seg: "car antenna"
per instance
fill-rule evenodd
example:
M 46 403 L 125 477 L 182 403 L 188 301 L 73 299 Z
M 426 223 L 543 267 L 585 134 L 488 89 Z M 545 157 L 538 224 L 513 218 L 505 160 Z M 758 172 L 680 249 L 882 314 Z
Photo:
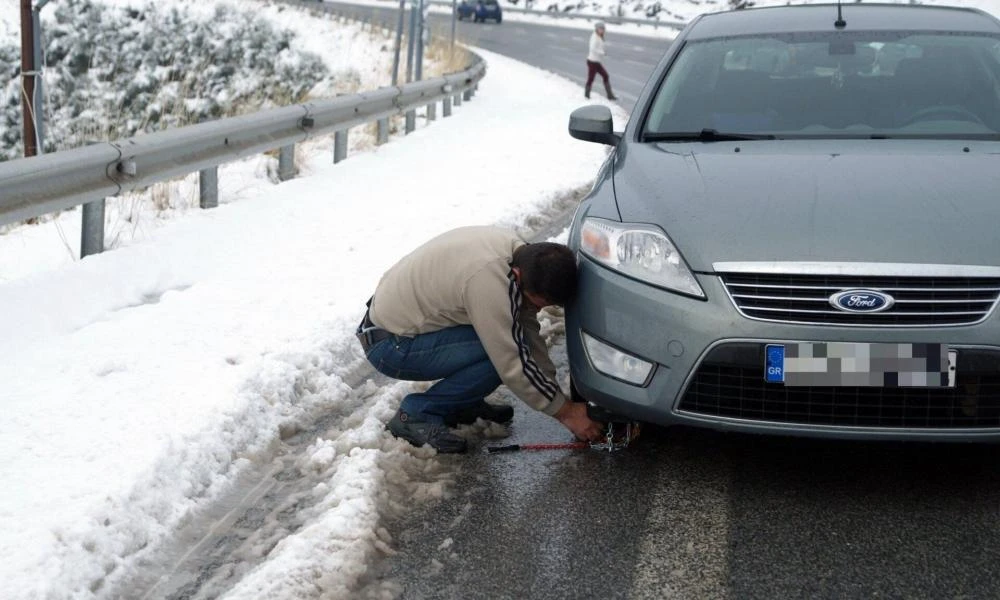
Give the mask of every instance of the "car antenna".
M 838 13 L 838 17 L 834 24 L 836 29 L 841 29 L 846 27 L 846 22 L 843 18 L 842 13 L 842 7 L 841 0 L 838 0 L 837 5 Z

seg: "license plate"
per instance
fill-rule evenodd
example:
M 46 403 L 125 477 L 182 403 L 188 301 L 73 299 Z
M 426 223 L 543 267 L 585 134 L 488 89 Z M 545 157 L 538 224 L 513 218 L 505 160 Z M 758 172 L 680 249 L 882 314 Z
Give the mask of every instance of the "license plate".
M 787 386 L 886 387 L 954 387 L 957 364 L 957 352 L 940 344 L 830 343 L 767 344 L 765 348 L 765 380 L 770 383 L 780 383 Z

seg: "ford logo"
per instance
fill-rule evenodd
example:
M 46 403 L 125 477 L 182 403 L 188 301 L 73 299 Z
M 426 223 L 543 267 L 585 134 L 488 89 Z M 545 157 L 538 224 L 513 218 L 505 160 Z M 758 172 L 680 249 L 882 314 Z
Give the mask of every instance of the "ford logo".
M 842 311 L 872 313 L 888 310 L 894 303 L 893 297 L 879 291 L 860 289 L 839 291 L 830 297 L 829 301 L 832 306 Z

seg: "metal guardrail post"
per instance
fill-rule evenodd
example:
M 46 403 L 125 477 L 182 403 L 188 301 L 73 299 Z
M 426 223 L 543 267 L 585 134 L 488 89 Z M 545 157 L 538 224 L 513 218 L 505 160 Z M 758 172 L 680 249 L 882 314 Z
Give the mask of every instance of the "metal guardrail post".
M 442 113 L 443 117 L 450 117 L 452 113 L 452 101 L 450 96 L 446 96 L 442 101 Z
M 83 204 L 82 211 L 81 258 L 103 252 L 104 244 L 105 198 Z
M 345 159 L 347 154 L 348 130 L 344 130 L 342 131 L 336 131 L 334 137 L 334 152 L 333 161 L 335 164 Z
M 203 209 L 214 208 L 218 206 L 218 166 L 205 169 L 199 171 L 199 206 Z
M 432 103 L 427 105 L 426 112 L 428 121 L 432 121 L 436 120 L 436 103 Z
M 405 133 L 409 134 L 415 130 L 416 110 L 410 110 L 405 112 Z
M 389 136 L 389 122 L 388 118 L 377 119 L 377 131 L 376 144 L 381 145 L 387 143 Z
M 463 97 L 462 93 L 459 93 L 454 95 L 454 106 L 459 107 L 462 103 Z
M 466 89 L 463 93 L 463 100 L 467 101 L 472 99 L 472 93 L 471 89 Z
M 294 166 L 295 144 L 282 146 L 279 151 L 278 177 L 280 181 L 286 181 L 294 178 Z

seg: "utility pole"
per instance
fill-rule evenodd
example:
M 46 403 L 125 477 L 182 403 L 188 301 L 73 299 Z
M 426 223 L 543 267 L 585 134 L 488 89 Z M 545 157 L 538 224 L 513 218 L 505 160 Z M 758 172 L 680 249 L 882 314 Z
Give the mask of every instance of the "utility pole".
M 399 7 L 398 24 L 396 34 L 394 52 L 394 58 L 392 76 L 392 86 L 398 86 L 398 77 L 400 58 L 402 36 L 404 25 L 404 19 L 406 0 L 400 0 Z
M 34 110 L 36 69 L 34 47 L 34 22 L 31 0 L 20 0 L 21 16 L 21 65 L 24 156 L 28 157 L 37 155 L 37 138 L 35 126 Z
M 457 10 L 457 0 L 452 0 L 452 7 L 451 32 L 450 49 L 450 53 L 453 53 L 456 39 L 456 32 Z
M 415 80 L 419 81 L 422 80 L 422 70 L 424 47 L 426 43 L 427 31 L 426 20 L 429 4 L 424 0 L 419 0 L 419 19 L 418 34 L 417 38 Z
M 406 83 L 413 81 L 413 62 L 415 49 L 416 27 L 417 14 L 416 13 L 416 4 L 417 0 L 411 0 L 410 5 L 410 17 L 408 43 L 407 60 L 406 70 L 407 70 Z
M 40 11 L 50 0 L 41 0 L 33 8 L 30 0 L 20 0 L 22 44 L 21 52 L 22 102 L 24 150 L 24 157 L 34 156 L 44 152 L 43 82 L 40 76 L 43 65 L 41 37 Z

